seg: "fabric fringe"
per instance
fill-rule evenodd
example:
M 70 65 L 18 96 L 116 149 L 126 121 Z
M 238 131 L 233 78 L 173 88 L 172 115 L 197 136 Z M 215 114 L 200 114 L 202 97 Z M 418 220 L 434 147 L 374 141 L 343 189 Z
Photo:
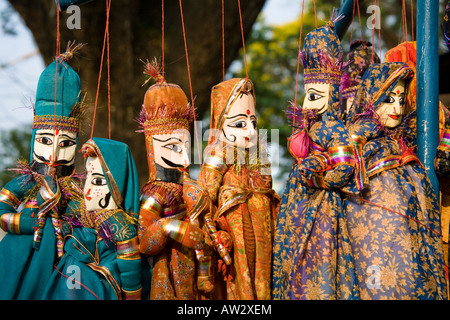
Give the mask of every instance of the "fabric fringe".
M 66 48 L 66 51 L 55 58 L 56 60 L 61 61 L 68 62 L 71 58 L 72 60 L 73 56 L 77 55 L 81 49 L 81 48 L 85 46 L 85 44 L 81 43 L 75 45 L 75 41 L 69 41 Z
M 291 127 L 293 127 L 296 129 L 305 128 L 309 129 L 312 124 L 314 123 L 318 116 L 317 109 L 306 109 L 299 105 L 297 105 L 292 101 L 290 101 L 290 105 L 286 108 L 285 113 Z
M 149 76 L 142 86 L 144 86 L 149 80 L 154 79 L 156 83 L 160 84 L 165 83 L 166 83 L 166 81 L 163 74 L 162 73 L 161 68 L 156 58 L 154 58 L 151 62 L 147 59 L 146 61 L 141 60 L 141 61 L 144 65 L 144 71 L 143 73 L 148 76 Z
M 141 191 L 141 194 L 151 195 L 156 194 L 160 197 L 157 197 L 163 200 L 164 205 L 171 206 L 176 203 L 181 203 L 183 200 L 183 186 L 178 184 L 169 182 L 161 181 L 154 181 L 144 185 Z

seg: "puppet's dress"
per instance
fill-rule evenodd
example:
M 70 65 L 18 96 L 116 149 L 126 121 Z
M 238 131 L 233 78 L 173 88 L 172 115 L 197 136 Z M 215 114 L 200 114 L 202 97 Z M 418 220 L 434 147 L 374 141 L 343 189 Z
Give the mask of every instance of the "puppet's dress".
M 344 200 L 345 208 L 361 293 L 361 299 L 445 299 L 447 294 L 444 255 L 441 234 L 439 204 L 425 170 L 416 155 L 408 148 L 397 140 L 383 133 L 372 119 L 360 119 L 349 128 L 362 141 L 366 141 L 362 149 L 362 153 L 368 178 L 368 183 L 360 196 L 346 196 Z
M 227 153 L 231 151 L 231 158 L 235 159 L 235 147 L 222 147 L 212 144 L 205 149 L 206 156 L 197 181 L 208 193 L 212 202 L 217 209 L 212 218 L 224 230 L 232 237 L 233 247 L 231 254 L 233 270 L 233 279 L 226 282 L 227 300 L 271 300 L 271 265 L 273 238 L 279 199 L 272 187 L 272 180 L 269 165 L 257 165 L 255 160 L 255 167 L 244 162 L 226 161 Z
M 121 209 L 84 212 L 81 213 L 77 221 L 73 221 L 73 233 L 66 237 L 63 256 L 57 265 L 49 281 L 42 298 L 46 300 L 106 300 L 129 299 L 141 299 L 141 258 L 138 248 L 138 241 L 136 227 L 129 219 L 128 215 Z
M 198 292 L 196 287 L 195 266 L 195 253 L 194 249 L 189 248 L 169 237 L 165 231 L 165 223 L 177 220 L 189 222 L 183 198 L 183 186 L 177 183 L 161 181 L 153 181 L 145 185 L 142 190 L 139 220 L 139 232 L 140 250 L 145 256 L 153 258 L 153 264 L 150 296 L 150 300 L 194 300 L 198 298 Z M 183 237 L 183 227 L 176 231 L 180 239 Z
M 281 200 L 275 234 L 273 266 L 273 298 L 278 300 L 299 299 L 324 299 L 328 300 L 339 299 L 359 299 L 359 294 L 346 220 L 344 215 L 340 189 L 352 179 L 356 167 L 349 135 L 341 121 L 319 121 L 314 123 L 309 131 L 310 144 L 309 153 L 301 162 L 294 163 L 288 178 Z
M 40 299 L 53 270 L 53 265 L 57 262 L 58 256 L 57 243 L 63 244 L 57 240 L 56 232 L 50 215 L 46 218 L 39 243 L 39 248 L 34 248 L 34 230 L 38 225 L 37 216 L 39 209 L 37 198 L 42 184 L 35 179 L 39 175 L 26 168 L 28 172 L 8 182 L 0 192 L 0 216 L 2 229 L 7 233 L 0 243 L 0 281 L 1 285 L 0 300 L 31 300 Z M 69 199 L 63 195 L 57 206 L 60 215 L 64 215 Z M 71 177 L 57 178 L 59 185 L 67 185 L 71 183 Z M 62 227 L 61 220 L 53 218 L 53 222 L 57 222 Z M 64 232 L 63 228 L 57 232 Z

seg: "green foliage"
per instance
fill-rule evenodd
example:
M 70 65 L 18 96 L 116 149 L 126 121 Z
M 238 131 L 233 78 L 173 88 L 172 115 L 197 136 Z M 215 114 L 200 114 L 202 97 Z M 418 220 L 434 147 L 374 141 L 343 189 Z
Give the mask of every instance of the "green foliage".
M 30 146 L 31 132 L 28 128 L 27 130 L 21 129 L 14 129 L 10 131 L 4 130 L 0 131 L 0 189 L 9 181 L 14 177 L 14 173 L 7 169 L 15 167 L 17 159 L 28 159 L 30 154 Z

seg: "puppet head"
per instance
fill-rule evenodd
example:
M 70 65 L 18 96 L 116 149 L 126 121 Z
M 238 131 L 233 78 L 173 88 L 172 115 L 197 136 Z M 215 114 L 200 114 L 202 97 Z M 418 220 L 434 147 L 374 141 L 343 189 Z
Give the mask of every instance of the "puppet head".
M 190 140 L 189 128 L 194 116 L 194 111 L 182 89 L 176 84 L 167 83 L 160 71 L 157 63 L 155 60 L 151 63 L 147 61 L 144 73 L 156 80 L 156 83 L 149 88 L 145 93 L 144 100 L 138 121 L 145 135 L 147 152 L 147 156 L 149 171 L 149 178 L 148 182 L 159 180 L 171 182 L 182 182 L 182 173 L 178 168 L 187 168 L 190 164 L 189 160 Z
M 392 129 L 400 125 L 405 117 L 411 112 L 405 102 L 405 98 L 408 86 L 414 74 L 414 70 L 405 63 L 395 62 L 390 63 L 372 64 L 365 73 L 362 79 L 361 85 L 356 93 L 355 102 L 351 108 L 356 109 L 350 113 L 356 115 L 364 114 L 378 119 L 383 126 L 387 128 Z
M 340 41 L 335 31 L 333 22 L 328 22 L 326 26 L 314 30 L 307 34 L 304 41 L 304 48 L 301 54 L 304 69 L 305 99 L 303 104 L 303 108 L 310 109 L 317 109 L 319 114 L 325 115 L 331 119 L 339 119 L 339 88 L 341 77 L 341 72 L 343 57 Z
M 234 78 L 222 82 L 214 86 L 211 93 L 211 112 L 210 133 L 208 145 L 219 140 L 228 145 L 240 148 L 248 148 L 254 146 L 257 142 L 256 120 L 255 99 L 254 89 L 251 80 L 243 78 Z
M 403 62 L 407 64 L 411 68 L 415 71 L 416 70 L 417 60 L 417 56 L 416 41 L 410 41 L 408 42 L 404 42 L 386 52 L 385 57 L 385 62 Z M 409 83 L 407 96 L 406 97 L 406 102 L 409 109 L 414 110 L 416 109 L 416 89 L 417 85 L 415 72 L 414 71 L 414 75 Z
M 70 175 L 74 170 L 74 165 L 80 121 L 84 108 L 81 97 L 81 84 L 79 75 L 66 63 L 81 46 L 79 45 L 72 49 L 69 43 L 67 51 L 56 58 L 42 73 L 39 79 L 36 96 L 36 100 L 34 108 L 34 119 L 33 119 L 30 162 L 34 162 L 33 165 L 37 172 L 43 173 L 47 173 L 50 168 L 55 168 L 57 174 L 61 176 Z
M 357 40 L 350 43 L 350 50 L 347 54 L 344 60 L 344 64 L 342 74 L 340 91 L 341 89 L 341 97 L 343 104 L 341 107 L 344 112 L 348 112 L 349 109 L 354 100 L 355 95 L 364 73 L 372 62 L 372 51 L 371 49 L 372 45 L 369 41 Z M 380 63 L 380 59 L 377 54 L 373 51 L 373 63 Z
M 86 180 L 84 188 L 84 201 L 86 211 L 95 211 L 121 209 L 125 212 L 130 221 L 137 221 L 139 210 L 139 203 L 140 189 L 138 178 L 137 171 L 133 157 L 127 145 L 124 143 L 108 139 L 94 137 L 86 142 L 82 147 L 81 151 L 84 153 L 86 168 Z M 89 226 L 96 229 L 103 224 L 102 218 L 107 215 L 98 215 L 91 219 L 84 221 Z M 103 230 L 108 235 L 108 231 Z

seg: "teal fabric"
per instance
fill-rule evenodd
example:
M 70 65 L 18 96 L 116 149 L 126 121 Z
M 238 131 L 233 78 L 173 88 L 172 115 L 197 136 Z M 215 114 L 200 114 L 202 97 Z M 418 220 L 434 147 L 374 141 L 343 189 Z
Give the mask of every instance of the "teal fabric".
M 93 1 L 94 0 L 55 0 L 56 5 L 59 5 L 61 11 L 62 10 L 66 10 L 69 6 L 74 5 L 79 5 Z
M 112 242 L 106 239 L 99 238 L 99 230 L 83 226 L 74 227 L 72 236 L 67 239 L 64 246 L 64 255 L 53 272 L 42 298 L 60 300 L 73 299 L 88 300 L 92 299 L 107 300 L 121 299 L 120 290 L 134 291 L 142 287 L 143 283 L 150 283 L 151 269 L 146 259 L 130 260 L 117 259 L 116 241 L 125 241 L 137 237 L 137 219 L 135 224 L 131 224 L 125 215 L 129 214 L 135 217 L 139 210 L 139 198 L 140 192 L 136 167 L 131 153 L 127 145 L 121 142 L 100 138 L 94 138 L 85 143 L 97 148 L 106 163 L 107 168 L 102 168 L 104 172 L 108 169 L 111 173 L 113 181 L 105 175 L 109 187 L 115 183 L 119 188 L 123 201 L 117 205 L 126 211 L 118 211 L 102 224 L 101 228 L 110 230 L 114 236 Z M 143 299 L 149 295 L 150 288 L 143 286 L 142 293 Z M 98 271 L 100 266 L 104 272 Z
M 35 115 L 38 116 L 52 115 L 69 117 L 74 106 L 81 102 L 81 81 L 77 72 L 63 60 L 59 57 L 43 70 L 40 76 L 37 88 L 35 107 Z M 33 151 L 35 135 L 37 129 L 32 130 L 31 147 Z M 30 157 L 30 163 L 32 160 L 32 151 Z
M 53 227 L 50 218 L 47 218 L 44 229 L 39 251 L 33 248 L 33 234 L 34 218 L 38 211 L 38 208 L 21 210 L 20 230 L 24 234 L 17 234 L 7 233 L 0 243 L 0 281 L 1 285 L 0 296 L 0 300 L 24 299 L 29 300 L 40 299 L 41 296 L 53 270 L 53 266 L 56 261 L 56 239 Z M 37 183 L 33 181 L 25 183 L 27 180 L 24 176 L 20 176 L 7 183 L 4 188 L 14 194 L 18 199 L 23 200 L 27 192 L 31 190 Z M 15 208 L 9 205 L 4 202 L 0 202 L 0 216 L 6 213 L 16 212 Z M 64 207 L 59 209 L 63 211 Z

